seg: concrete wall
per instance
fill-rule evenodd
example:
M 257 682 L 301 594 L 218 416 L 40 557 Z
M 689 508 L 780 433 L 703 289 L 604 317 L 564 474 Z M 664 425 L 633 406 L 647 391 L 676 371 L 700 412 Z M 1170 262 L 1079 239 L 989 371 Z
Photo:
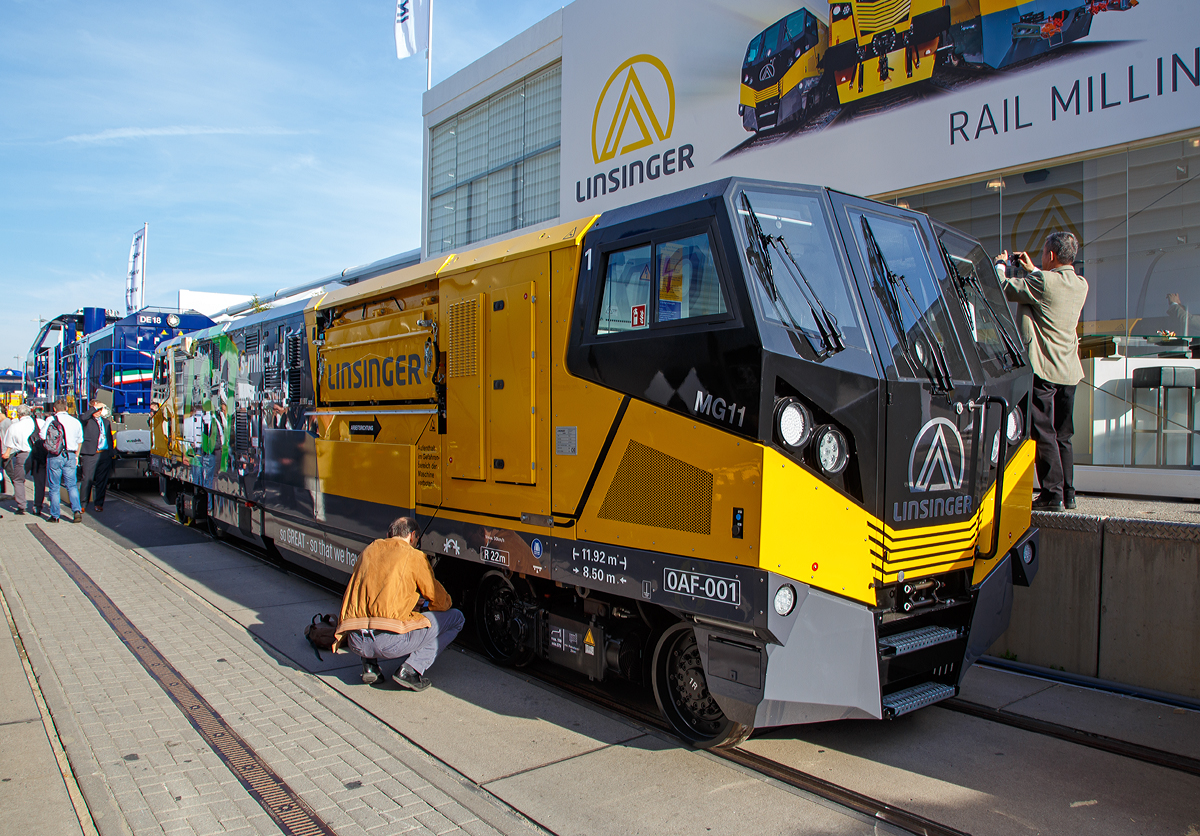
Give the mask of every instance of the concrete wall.
M 1033 664 L 1195 698 L 1200 696 L 1200 525 L 1063 514 L 1034 513 L 1034 522 L 1041 530 L 1040 569 L 1032 587 L 1015 589 L 1011 627 L 990 649 L 991 654 Z

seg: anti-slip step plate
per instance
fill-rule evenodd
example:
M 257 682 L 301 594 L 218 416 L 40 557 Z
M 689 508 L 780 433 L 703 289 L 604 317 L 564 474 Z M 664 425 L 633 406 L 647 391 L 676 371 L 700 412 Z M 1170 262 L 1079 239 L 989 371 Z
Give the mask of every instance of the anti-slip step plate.
M 914 630 L 882 638 L 878 642 L 880 655 L 885 657 L 900 656 L 918 650 L 958 639 L 961 635 L 959 630 L 955 628 L 932 626 L 927 626 Z
M 883 716 L 888 719 L 895 718 L 954 696 L 956 689 L 952 686 L 929 682 L 888 695 L 883 698 Z

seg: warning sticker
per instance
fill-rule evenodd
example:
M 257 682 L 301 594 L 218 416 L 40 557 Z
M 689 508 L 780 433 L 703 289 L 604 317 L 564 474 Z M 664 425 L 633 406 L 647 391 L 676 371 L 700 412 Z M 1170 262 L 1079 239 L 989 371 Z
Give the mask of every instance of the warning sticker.
M 584 649 L 586 655 L 595 655 L 595 640 L 591 629 L 589 628 L 586 633 L 584 639 Z

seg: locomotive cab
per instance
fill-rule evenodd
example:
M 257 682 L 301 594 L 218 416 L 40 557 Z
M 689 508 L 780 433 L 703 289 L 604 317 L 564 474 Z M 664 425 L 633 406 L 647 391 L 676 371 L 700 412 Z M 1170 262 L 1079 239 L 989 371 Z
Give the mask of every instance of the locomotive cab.
M 655 693 L 664 714 L 698 744 L 727 744 L 752 727 L 855 717 L 894 717 L 952 695 L 964 671 L 1007 627 L 1013 578 L 1026 583 L 1036 570 L 1036 531 L 1030 531 L 1033 447 L 1028 438 L 1031 375 L 989 257 L 976 240 L 913 212 L 821 189 L 731 179 L 605 214 L 587 236 L 567 358 L 570 372 L 660 408 L 641 410 L 650 426 L 618 433 L 610 455 L 623 452 L 598 514 L 579 523 L 612 543 L 619 534 L 607 521 L 624 521 L 620 545 L 704 557 L 708 567 L 664 565 L 660 578 L 691 629 L 660 638 L 653 663 Z M 707 588 L 712 578 L 741 583 L 741 601 L 722 601 Z M 684 689 L 690 668 L 703 667 L 707 692 L 701 697 Z
M 828 26 L 806 8 L 801 8 L 759 33 L 749 42 L 743 64 L 739 112 L 746 130 L 756 133 L 797 120 L 803 121 L 820 106 L 826 92 L 822 62 L 828 42 Z

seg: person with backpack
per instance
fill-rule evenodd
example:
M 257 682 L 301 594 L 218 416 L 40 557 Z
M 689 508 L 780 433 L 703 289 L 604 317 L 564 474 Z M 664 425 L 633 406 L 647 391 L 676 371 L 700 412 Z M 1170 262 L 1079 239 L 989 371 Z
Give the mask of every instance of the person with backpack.
M 30 436 L 35 430 L 31 408 L 21 403 L 17 408 L 17 419 L 6 429 L 0 442 L 4 464 L 4 469 L 13 483 L 13 493 L 16 504 L 15 514 L 20 515 L 26 514 L 26 501 L 25 482 L 26 460 L 30 452 Z
M 25 469 L 26 481 L 32 480 L 34 487 L 34 495 L 32 511 L 36 516 L 41 516 L 45 496 L 47 455 L 42 437 L 43 423 L 45 419 L 40 406 L 31 417 L 34 428 L 28 439 L 30 452 L 25 461 Z
M 67 412 L 67 403 L 60 399 L 54 403 L 55 415 L 43 425 L 42 436 L 47 456 L 47 483 L 50 505 L 48 523 L 58 523 L 60 514 L 61 488 L 65 481 L 73 517 L 72 521 L 78 523 L 83 520 L 77 481 L 78 452 L 83 440 L 83 429 L 81 423 Z

